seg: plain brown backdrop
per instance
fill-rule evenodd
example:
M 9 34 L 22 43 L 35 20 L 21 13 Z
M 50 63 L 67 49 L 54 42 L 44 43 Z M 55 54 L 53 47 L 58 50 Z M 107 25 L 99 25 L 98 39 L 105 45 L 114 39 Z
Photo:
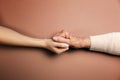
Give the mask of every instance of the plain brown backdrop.
M 41 38 L 49 38 L 55 33 L 63 29 L 67 30 L 68 31 L 72 34 L 76 36 L 87 36 L 105 33 L 112 32 L 120 31 L 120 1 L 118 0 L 0 0 L 0 25 L 3 25 L 13 29 L 21 33 L 32 37 Z M 72 50 L 64 53 L 60 55 L 53 55 L 53 53 L 49 52 L 49 51 L 36 48 L 15 47 L 9 46 L 0 46 L 0 80 L 120 80 L 120 57 L 110 55 L 106 55 L 102 53 L 95 52 L 91 52 L 87 50 L 79 49 L 81 50 Z

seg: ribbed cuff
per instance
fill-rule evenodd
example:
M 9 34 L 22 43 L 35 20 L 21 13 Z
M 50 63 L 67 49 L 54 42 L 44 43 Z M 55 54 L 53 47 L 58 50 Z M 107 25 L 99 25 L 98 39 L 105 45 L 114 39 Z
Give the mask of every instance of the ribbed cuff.
M 91 43 L 90 50 L 104 52 L 116 55 L 120 55 L 120 33 L 110 33 L 106 34 L 93 36 L 90 36 Z
M 104 52 L 108 52 L 109 53 L 111 43 L 112 39 L 112 33 L 107 33 L 109 34 L 98 35 L 94 36 L 90 36 L 91 41 L 91 45 L 90 50 L 99 51 Z

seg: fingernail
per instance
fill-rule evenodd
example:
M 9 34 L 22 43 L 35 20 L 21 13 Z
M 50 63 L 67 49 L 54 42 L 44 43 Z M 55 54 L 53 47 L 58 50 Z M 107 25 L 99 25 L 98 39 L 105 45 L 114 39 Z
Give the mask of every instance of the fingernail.
M 53 37 L 53 39 L 57 41 L 59 39 L 57 37 Z
M 69 47 L 69 45 L 68 44 L 64 44 L 65 47 Z

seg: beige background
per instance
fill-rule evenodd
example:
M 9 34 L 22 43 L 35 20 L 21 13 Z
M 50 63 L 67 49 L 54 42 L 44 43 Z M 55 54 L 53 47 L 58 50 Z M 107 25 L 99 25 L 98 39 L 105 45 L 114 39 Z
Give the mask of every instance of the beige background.
M 87 36 L 105 33 L 117 31 L 120 31 L 120 1 L 118 0 L 0 0 L 0 25 L 3 25 L 13 29 L 21 33 L 32 37 L 41 38 L 49 38 L 55 33 L 63 29 L 67 30 L 68 31 L 72 34 L 78 36 Z M 93 52 L 88 52 L 90 51 L 79 49 L 81 50 L 72 50 L 62 54 L 63 55 L 54 55 L 48 51 L 34 48 L 15 47 L 5 46 L 0 46 L 0 72 L 1 78 L 0 80 L 120 80 L 120 58 L 116 56 L 106 55 L 101 53 Z

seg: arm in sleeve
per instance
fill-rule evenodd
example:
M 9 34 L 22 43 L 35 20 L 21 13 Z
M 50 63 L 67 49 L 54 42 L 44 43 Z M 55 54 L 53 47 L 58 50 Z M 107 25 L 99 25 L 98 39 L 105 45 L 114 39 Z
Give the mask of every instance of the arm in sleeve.
M 103 52 L 115 55 L 120 55 L 120 32 L 112 32 L 114 33 L 109 33 L 101 35 L 91 36 L 90 37 L 91 43 L 90 50 Z

